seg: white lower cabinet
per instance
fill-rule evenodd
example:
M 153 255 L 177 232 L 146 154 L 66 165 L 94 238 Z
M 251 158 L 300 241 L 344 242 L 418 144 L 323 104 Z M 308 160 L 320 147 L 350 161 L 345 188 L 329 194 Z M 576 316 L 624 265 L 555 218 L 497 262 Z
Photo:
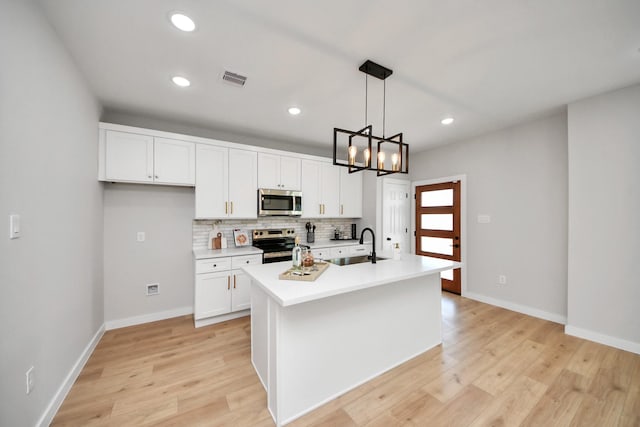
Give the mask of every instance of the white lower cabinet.
M 349 256 L 359 256 L 370 255 L 370 254 L 372 250 L 372 245 L 368 244 L 358 244 L 360 245 L 350 246 L 349 249 Z
M 196 277 L 195 299 L 194 304 L 194 319 L 198 320 L 228 313 L 231 311 L 230 304 L 230 277 L 229 272 L 213 273 L 201 274 Z
M 315 259 L 323 259 L 342 258 L 346 257 L 370 255 L 372 246 L 369 244 L 357 244 L 353 245 L 333 246 L 321 248 L 315 247 L 311 251 Z
M 214 258 L 197 260 L 195 268 L 194 314 L 195 326 L 198 327 L 223 321 L 233 317 L 223 316 L 251 309 L 250 294 L 251 279 L 239 267 L 246 265 L 262 263 L 262 255 L 243 255 L 232 257 Z
M 348 246 L 339 246 L 337 247 L 331 248 L 331 258 L 341 258 L 350 256 L 350 247 Z

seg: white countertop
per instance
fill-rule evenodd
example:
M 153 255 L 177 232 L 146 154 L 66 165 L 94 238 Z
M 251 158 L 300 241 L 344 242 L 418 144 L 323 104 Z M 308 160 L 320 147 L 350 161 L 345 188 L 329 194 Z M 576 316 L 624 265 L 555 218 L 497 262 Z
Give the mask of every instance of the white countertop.
M 239 247 L 220 249 L 193 249 L 193 255 L 196 260 L 202 259 L 217 258 L 234 256 L 262 254 L 264 252 L 260 249 L 256 248 L 252 246 L 247 246 L 243 247 Z
M 255 284 L 259 286 L 279 304 L 283 306 L 288 306 L 308 302 L 341 294 L 391 283 L 407 279 L 433 274 L 459 267 L 461 263 L 445 260 L 408 254 L 402 254 L 401 260 L 388 259 L 379 261 L 375 264 L 365 263 L 343 266 L 330 264 L 328 269 L 314 282 L 286 280 L 279 280 L 278 275 L 288 269 L 291 265 L 290 261 L 275 263 L 248 266 L 241 268 L 255 280 Z

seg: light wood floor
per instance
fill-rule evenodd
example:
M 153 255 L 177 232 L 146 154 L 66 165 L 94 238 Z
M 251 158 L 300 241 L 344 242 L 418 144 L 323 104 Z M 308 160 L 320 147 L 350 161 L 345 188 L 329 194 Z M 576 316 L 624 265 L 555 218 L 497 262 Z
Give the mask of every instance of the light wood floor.
M 445 293 L 443 301 L 443 344 L 363 385 L 290 424 L 297 426 L 640 426 L 640 356 L 565 335 L 560 325 Z M 53 426 L 143 426 L 274 426 L 266 407 L 266 395 L 250 363 L 250 318 L 244 318 L 194 330 L 191 315 L 153 323 L 110 331 L 105 334 L 74 385 L 53 422 Z

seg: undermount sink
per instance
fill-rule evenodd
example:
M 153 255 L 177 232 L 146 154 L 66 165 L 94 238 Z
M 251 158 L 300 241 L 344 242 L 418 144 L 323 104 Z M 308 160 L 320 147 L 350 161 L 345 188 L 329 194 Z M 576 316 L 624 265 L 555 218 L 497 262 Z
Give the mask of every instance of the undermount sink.
M 371 256 L 355 256 L 353 257 L 333 258 L 326 261 L 339 266 L 341 266 L 371 262 Z M 379 261 L 389 259 L 382 257 L 376 257 L 376 260 Z

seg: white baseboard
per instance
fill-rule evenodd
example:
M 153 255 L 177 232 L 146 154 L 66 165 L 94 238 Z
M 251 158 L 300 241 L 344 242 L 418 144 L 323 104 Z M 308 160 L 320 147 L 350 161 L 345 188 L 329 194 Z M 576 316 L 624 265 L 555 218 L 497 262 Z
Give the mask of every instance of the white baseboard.
M 181 307 L 165 311 L 152 313 L 126 318 L 107 321 L 105 323 L 106 330 L 110 330 L 130 326 L 142 324 L 176 317 L 191 314 L 193 313 L 193 307 L 189 306 L 187 307 Z
M 607 335 L 569 325 L 565 325 L 565 333 L 573 336 L 609 346 L 638 354 L 640 354 L 640 343 L 638 343 Z
M 242 317 L 249 316 L 251 313 L 250 309 L 246 309 L 248 310 L 244 310 L 223 315 L 216 316 L 204 319 L 199 320 L 195 320 L 194 324 L 196 328 L 197 328 L 223 322 L 229 320 L 231 320 Z
M 475 300 L 514 311 L 531 316 L 562 324 L 567 324 L 567 317 L 562 315 L 557 314 L 508 301 L 502 300 L 471 292 L 465 292 L 462 296 Z
M 63 402 L 87 361 L 105 332 L 105 325 L 103 324 L 96 333 L 87 345 L 74 365 L 58 389 L 41 417 L 36 424 L 36 426 L 43 427 L 49 426 Z

